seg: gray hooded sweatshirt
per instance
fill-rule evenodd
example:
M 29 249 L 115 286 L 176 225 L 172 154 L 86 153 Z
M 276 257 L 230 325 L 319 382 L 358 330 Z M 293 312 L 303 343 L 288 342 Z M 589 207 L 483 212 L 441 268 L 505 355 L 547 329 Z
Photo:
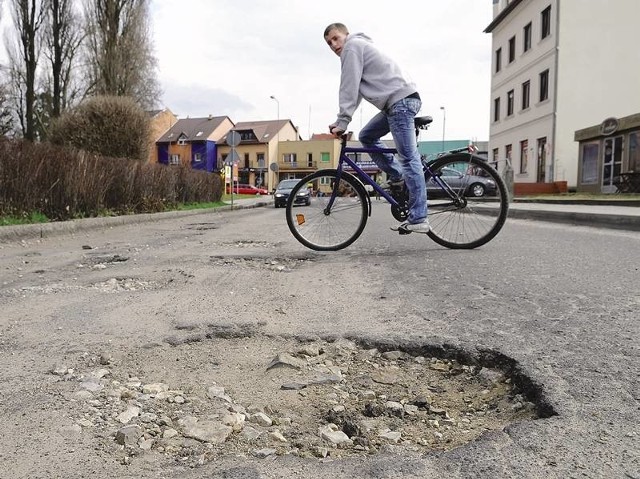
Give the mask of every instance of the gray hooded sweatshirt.
M 385 110 L 398 101 L 412 94 L 417 92 L 415 85 L 407 80 L 403 75 L 398 65 L 374 46 L 372 40 L 362 32 L 348 35 L 340 55 L 341 65 L 341 78 L 339 94 L 339 112 L 336 125 L 339 129 L 346 131 L 354 113 L 363 98 L 381 110 Z

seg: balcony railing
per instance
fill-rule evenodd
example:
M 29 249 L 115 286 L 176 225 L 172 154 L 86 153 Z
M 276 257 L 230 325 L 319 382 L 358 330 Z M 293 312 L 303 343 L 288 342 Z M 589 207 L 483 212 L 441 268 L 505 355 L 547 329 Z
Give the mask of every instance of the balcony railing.
M 298 161 L 294 162 L 286 161 L 280 161 L 278 164 L 280 170 L 290 170 L 313 169 L 317 169 L 317 161 Z

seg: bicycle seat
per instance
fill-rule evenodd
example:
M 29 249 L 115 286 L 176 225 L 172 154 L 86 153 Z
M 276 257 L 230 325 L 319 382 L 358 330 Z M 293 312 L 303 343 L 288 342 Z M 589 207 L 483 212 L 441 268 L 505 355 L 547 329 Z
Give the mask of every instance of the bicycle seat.
M 428 127 L 428 126 L 433 120 L 434 119 L 430 116 L 425 116 L 421 117 L 415 117 L 414 120 L 415 127 L 418 128 L 424 129 Z

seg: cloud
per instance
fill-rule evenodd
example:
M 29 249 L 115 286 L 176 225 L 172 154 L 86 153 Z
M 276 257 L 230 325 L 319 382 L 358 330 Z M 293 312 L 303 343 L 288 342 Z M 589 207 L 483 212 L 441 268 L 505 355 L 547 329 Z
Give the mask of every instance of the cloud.
M 482 31 L 491 21 L 492 7 L 490 2 L 475 0 L 405 0 L 400 9 L 382 0 L 370 0 L 366 2 L 277 0 L 182 0 L 178 8 L 172 0 L 154 0 L 152 8 L 154 36 L 166 106 L 181 115 L 198 116 L 202 113 L 229 116 L 234 122 L 263 119 L 290 118 L 304 137 L 313 132 L 324 132 L 335 118 L 338 106 L 339 60 L 324 43 L 322 32 L 329 23 L 340 21 L 348 25 L 352 31 L 363 31 L 373 38 L 376 44 L 396 60 L 417 84 L 423 100 L 422 114 L 431 114 L 435 120 L 433 130 L 422 134 L 422 139 L 442 139 L 440 105 L 447 108 L 447 138 L 487 139 L 489 131 L 491 38 Z M 356 132 L 377 110 L 364 102 L 350 126 Z M 269 98 L 273 94 L 279 102 Z
M 227 115 L 232 119 L 245 115 L 255 107 L 238 96 L 222 89 L 195 84 L 184 84 L 169 82 L 164 85 L 164 103 L 180 118 L 191 117 L 221 116 Z

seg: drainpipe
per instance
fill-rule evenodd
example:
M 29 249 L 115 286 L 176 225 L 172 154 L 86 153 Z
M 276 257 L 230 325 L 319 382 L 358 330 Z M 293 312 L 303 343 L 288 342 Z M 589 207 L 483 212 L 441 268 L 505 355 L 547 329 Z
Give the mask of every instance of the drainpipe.
M 555 182 L 555 171 L 556 165 L 555 161 L 556 149 L 557 125 L 557 115 L 558 95 L 559 61 L 560 21 L 560 8 L 561 0 L 557 0 L 556 27 L 555 63 L 554 86 L 553 113 L 551 150 L 552 154 L 550 159 L 551 163 L 550 168 L 550 182 Z

